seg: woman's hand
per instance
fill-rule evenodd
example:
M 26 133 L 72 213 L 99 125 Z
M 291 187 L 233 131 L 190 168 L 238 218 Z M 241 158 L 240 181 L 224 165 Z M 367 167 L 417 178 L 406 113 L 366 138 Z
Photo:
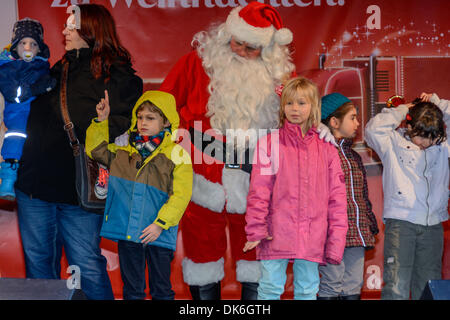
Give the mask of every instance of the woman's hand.
M 256 240 L 258 241 L 247 241 L 245 245 L 244 244 L 243 252 L 246 252 L 251 250 L 258 246 L 260 244 L 261 240 Z M 271 240 L 274 238 L 270 236 L 269 236 L 265 239 L 267 240 Z
M 138 238 L 143 239 L 141 242 L 142 243 L 147 244 L 156 240 L 160 235 L 163 229 L 159 226 L 153 223 L 150 225 L 142 231 L 142 235 Z
M 105 98 L 102 98 L 100 102 L 98 103 L 96 107 L 97 115 L 98 115 L 97 120 L 100 122 L 105 120 L 108 119 L 110 111 L 109 99 L 108 92 L 109 91 L 105 90 Z

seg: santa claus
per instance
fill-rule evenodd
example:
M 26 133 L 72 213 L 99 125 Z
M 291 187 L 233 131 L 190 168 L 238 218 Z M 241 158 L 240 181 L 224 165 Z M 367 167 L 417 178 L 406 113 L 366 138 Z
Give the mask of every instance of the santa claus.
M 244 228 L 245 224 L 246 199 L 249 185 L 249 158 L 251 161 L 252 143 L 247 145 L 246 157 L 240 162 L 237 156 L 225 157 L 239 148 L 231 141 L 227 141 L 227 133 L 234 129 L 242 131 L 277 128 L 280 99 L 277 92 L 284 81 L 292 76 L 294 68 L 287 45 L 293 40 L 291 31 L 283 27 L 279 13 L 269 5 L 253 1 L 246 6 L 234 8 L 228 16 L 226 22 L 206 32 L 196 33 L 192 42 L 195 50 L 182 57 L 169 73 L 159 89 L 175 95 L 182 128 L 188 129 L 194 172 L 193 196 L 186 212 L 181 221 L 181 228 L 185 257 L 182 264 L 184 281 L 189 285 L 193 299 L 220 299 L 220 282 L 224 276 L 224 258 L 227 245 L 226 226 L 229 231 L 232 257 L 235 264 L 237 281 L 242 283 L 242 299 L 257 299 L 257 285 L 260 274 L 259 262 L 255 260 L 255 250 L 244 253 L 243 249 L 246 239 Z

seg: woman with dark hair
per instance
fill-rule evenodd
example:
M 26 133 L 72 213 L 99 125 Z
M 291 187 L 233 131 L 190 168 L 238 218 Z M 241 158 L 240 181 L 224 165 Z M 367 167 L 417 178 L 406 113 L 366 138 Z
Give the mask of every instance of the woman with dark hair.
M 86 130 L 96 115 L 96 105 L 108 91 L 111 110 L 109 125 L 109 138 L 111 142 L 129 127 L 131 110 L 142 92 L 142 81 L 132 68 L 130 54 L 121 44 L 118 38 L 114 21 L 110 13 L 101 5 L 87 4 L 79 6 L 80 19 L 77 26 L 75 15 L 70 15 L 63 31 L 66 54 L 51 68 L 51 75 L 58 80 L 58 85 L 50 92 L 40 96 L 32 103 L 27 129 L 28 138 L 24 147 L 16 185 L 19 225 L 24 252 L 27 278 L 44 278 L 55 279 L 59 278 L 59 261 L 62 243 L 69 265 L 80 271 L 81 288 L 89 299 L 110 299 L 114 298 L 106 267 L 106 259 L 101 255 L 99 234 L 103 216 L 88 212 L 79 207 L 75 186 L 75 167 L 73 153 L 65 130 L 59 103 L 61 86 L 60 81 L 64 64 L 68 64 L 67 91 L 67 108 L 77 136 L 80 142 L 84 143 Z

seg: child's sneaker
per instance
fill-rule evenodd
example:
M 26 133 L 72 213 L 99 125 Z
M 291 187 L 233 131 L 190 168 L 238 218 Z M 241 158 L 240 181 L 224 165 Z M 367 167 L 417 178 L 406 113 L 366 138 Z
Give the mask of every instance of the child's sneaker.
M 13 201 L 15 200 L 15 194 L 14 185 L 17 179 L 18 160 L 8 160 L 0 163 L 0 176 L 1 180 L 0 189 L 0 199 L 3 199 Z
M 102 200 L 106 198 L 107 196 L 108 187 L 109 173 L 108 169 L 103 165 L 99 164 L 99 175 L 96 182 L 94 190 L 94 192 L 97 198 Z

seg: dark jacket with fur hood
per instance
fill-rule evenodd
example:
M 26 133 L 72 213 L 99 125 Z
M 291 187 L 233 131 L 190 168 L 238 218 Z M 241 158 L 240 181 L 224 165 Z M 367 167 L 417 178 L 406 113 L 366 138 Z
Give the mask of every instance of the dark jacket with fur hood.
M 19 190 L 31 196 L 45 201 L 78 205 L 75 187 L 75 171 L 73 153 L 66 133 L 63 128 L 64 124 L 61 114 L 59 101 L 60 87 L 59 81 L 62 70 L 62 63 L 60 59 L 51 69 L 51 75 L 58 80 L 57 86 L 50 92 L 40 96 L 32 102 L 27 128 L 27 138 L 20 163 L 16 185 Z M 105 78 L 94 79 L 90 70 L 91 48 L 82 49 L 68 51 L 65 56 L 69 64 L 69 68 L 67 88 L 67 101 L 69 113 L 80 143 L 85 141 L 86 130 L 90 124 L 92 118 L 96 117 L 96 105 L 104 96 L 104 90 L 108 90 L 111 109 L 109 127 L 111 141 L 129 128 L 131 110 L 142 93 L 143 86 L 142 79 L 136 75 L 130 64 L 119 60 L 110 67 L 110 79 L 105 84 Z

